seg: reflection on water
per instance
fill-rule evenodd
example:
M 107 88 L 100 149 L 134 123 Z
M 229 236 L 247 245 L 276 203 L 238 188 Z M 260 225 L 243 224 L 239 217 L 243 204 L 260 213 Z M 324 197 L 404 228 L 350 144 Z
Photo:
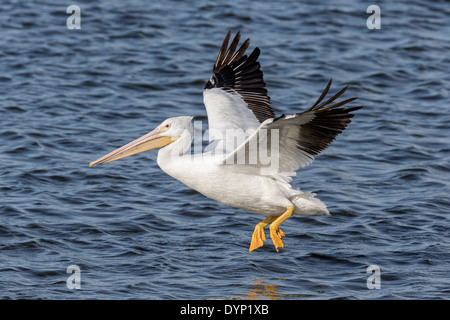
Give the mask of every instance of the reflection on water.
M 281 294 L 279 291 L 279 287 L 284 287 L 277 284 L 267 284 L 267 280 L 263 278 L 254 281 L 250 283 L 251 289 L 247 293 L 247 295 L 242 299 L 247 300 L 261 300 L 265 299 L 272 300 L 277 300 L 285 298 L 299 298 L 312 297 L 315 295 L 307 294 Z M 287 279 L 279 278 L 278 281 L 284 281 Z
M 252 287 L 247 293 L 246 297 L 242 299 L 251 300 L 258 300 L 263 299 L 276 300 L 280 298 L 280 294 L 278 291 L 278 285 L 276 284 L 265 284 L 265 279 L 258 279 L 250 283 Z

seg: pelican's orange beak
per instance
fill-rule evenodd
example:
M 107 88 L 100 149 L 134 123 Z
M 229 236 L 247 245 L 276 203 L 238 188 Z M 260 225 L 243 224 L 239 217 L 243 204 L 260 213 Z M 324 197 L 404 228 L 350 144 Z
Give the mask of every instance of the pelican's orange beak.
M 139 138 L 117 149 L 94 161 L 89 164 L 90 167 L 97 164 L 105 163 L 117 160 L 146 151 L 157 148 L 163 147 L 171 143 L 177 139 L 172 137 L 166 136 L 160 136 L 166 130 L 158 128 Z

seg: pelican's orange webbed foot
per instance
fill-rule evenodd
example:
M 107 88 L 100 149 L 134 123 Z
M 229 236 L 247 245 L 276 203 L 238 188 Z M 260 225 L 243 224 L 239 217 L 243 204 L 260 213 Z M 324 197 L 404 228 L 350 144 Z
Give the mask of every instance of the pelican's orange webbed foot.
M 269 224 L 278 218 L 277 216 L 269 216 L 261 222 L 257 224 L 253 233 L 249 251 L 250 252 L 258 248 L 263 246 L 263 242 L 266 241 L 265 233 L 264 232 L 264 228 Z
M 279 228 L 280 224 L 290 217 L 294 212 L 295 207 L 291 206 L 293 207 L 288 207 L 285 213 L 284 213 L 275 220 L 270 226 L 270 235 L 277 252 L 279 252 L 278 248 L 283 247 L 284 247 L 284 245 L 282 239 L 285 235 L 283 231 Z

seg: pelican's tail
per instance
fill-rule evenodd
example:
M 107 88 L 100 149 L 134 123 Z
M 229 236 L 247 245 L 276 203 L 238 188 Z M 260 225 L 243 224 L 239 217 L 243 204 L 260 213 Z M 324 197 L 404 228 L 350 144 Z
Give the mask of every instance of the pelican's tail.
M 302 215 L 330 215 L 329 211 L 328 211 L 326 206 L 320 199 L 316 198 L 314 193 L 308 192 L 303 192 L 293 196 L 289 199 L 295 206 L 295 214 Z

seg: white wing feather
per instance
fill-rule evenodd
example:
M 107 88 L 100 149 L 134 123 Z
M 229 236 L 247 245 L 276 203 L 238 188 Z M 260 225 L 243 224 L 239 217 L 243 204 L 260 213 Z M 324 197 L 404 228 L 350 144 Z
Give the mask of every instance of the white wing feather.
M 240 95 L 232 90 L 224 90 L 220 88 L 212 88 L 203 91 L 204 103 L 207 112 L 209 129 L 209 141 L 218 140 L 222 140 L 226 136 L 227 130 L 229 131 L 240 129 L 246 132 L 253 132 L 259 127 L 260 123 L 253 113 L 248 107 L 247 103 L 242 99 Z

